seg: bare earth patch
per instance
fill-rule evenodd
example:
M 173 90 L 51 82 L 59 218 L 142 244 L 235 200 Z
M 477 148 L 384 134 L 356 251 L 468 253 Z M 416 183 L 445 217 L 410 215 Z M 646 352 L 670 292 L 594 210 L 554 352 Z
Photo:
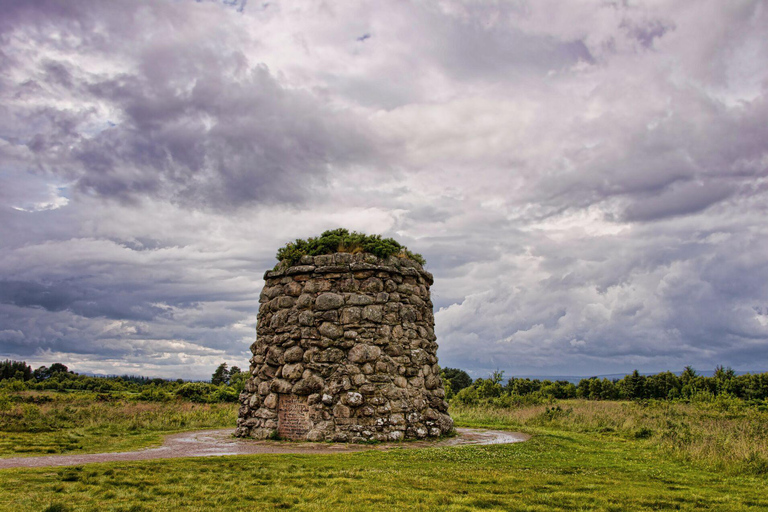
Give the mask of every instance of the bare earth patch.
M 478 445 L 505 444 L 526 441 L 531 437 L 526 434 L 493 430 L 457 428 L 457 436 L 437 441 L 419 441 L 370 445 L 272 441 L 262 441 L 234 438 L 232 429 L 225 429 L 185 432 L 167 436 L 162 447 L 126 452 L 73 455 L 64 455 L 0 459 L 0 469 L 28 467 L 66 466 L 105 462 L 146 460 L 171 458 L 261 454 L 326 454 L 356 452 L 367 450 L 386 450 L 394 448 L 415 448 Z

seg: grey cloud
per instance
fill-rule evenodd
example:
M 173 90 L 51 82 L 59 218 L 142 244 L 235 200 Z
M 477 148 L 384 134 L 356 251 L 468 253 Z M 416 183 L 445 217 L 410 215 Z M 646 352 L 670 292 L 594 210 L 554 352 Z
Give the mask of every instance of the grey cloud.
M 272 4 L 265 9 L 236 2 L 84 2 L 72 1 L 5 2 L 0 26 L 0 239 L 0 357 L 18 356 L 43 365 L 59 359 L 80 370 L 172 376 L 208 376 L 222 359 L 245 367 L 254 327 L 261 276 L 281 243 L 341 225 L 394 237 L 425 256 L 436 279 L 433 290 L 441 365 L 470 369 L 476 377 L 498 368 L 518 374 L 585 374 L 729 365 L 752 370 L 768 348 L 768 274 L 765 219 L 768 169 L 766 78 L 765 15 L 758 2 L 649 3 L 473 2 L 346 6 L 312 3 Z
M 58 49 L 96 58 L 111 48 L 125 64 L 123 72 L 109 77 L 64 61 L 43 60 L 33 79 L 43 80 L 48 88 L 63 89 L 79 103 L 94 105 L 80 111 L 53 106 L 33 107 L 23 100 L 15 102 L 12 114 L 26 116 L 38 131 L 25 142 L 33 157 L 27 164 L 75 180 L 74 186 L 81 192 L 130 202 L 150 194 L 192 207 L 230 208 L 253 202 L 297 203 L 305 199 L 313 188 L 321 187 L 330 169 L 338 172 L 363 158 L 371 158 L 373 150 L 364 123 L 328 108 L 308 93 L 287 89 L 280 85 L 265 66 L 250 62 L 233 44 L 237 39 L 231 35 L 217 41 L 222 31 L 201 18 L 184 16 L 184 4 L 146 3 L 150 15 L 162 19 L 180 13 L 178 37 L 137 42 L 127 26 L 135 23 L 126 4 L 114 4 L 115 9 L 98 8 L 95 14 L 82 2 L 62 11 L 31 2 L 25 10 L 17 8 L 11 14 L 20 22 L 12 29 L 45 45 L 54 44 L 37 31 L 44 22 L 33 18 L 28 11 L 39 14 L 48 24 L 88 21 L 70 36 L 80 39 L 78 46 Z M 104 24 L 109 40 L 84 33 L 91 24 Z M 188 38 L 189 29 L 207 31 L 209 37 Z M 89 135 L 89 124 L 100 123 L 106 128 Z M 107 119 L 98 112 L 106 108 L 112 112 Z M 24 140 L 24 132 L 5 136 Z
M 681 185 L 674 185 L 660 194 L 646 198 L 639 198 L 625 209 L 623 217 L 624 221 L 647 221 L 679 215 L 685 215 L 699 212 L 716 203 L 730 196 L 734 191 L 734 187 L 729 184 L 716 182 L 707 184 L 697 183 L 689 183 Z

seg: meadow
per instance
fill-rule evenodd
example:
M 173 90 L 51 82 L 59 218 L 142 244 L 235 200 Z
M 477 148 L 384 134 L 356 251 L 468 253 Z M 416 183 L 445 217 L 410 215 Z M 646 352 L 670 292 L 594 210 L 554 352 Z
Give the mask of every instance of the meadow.
M 198 403 L 187 400 L 177 400 L 158 402 L 146 402 L 117 395 L 87 392 L 48 392 L 23 391 L 14 393 L 0 393 L 0 456 L 22 456 L 126 451 L 160 445 L 164 435 L 181 431 L 234 426 L 238 409 L 234 403 Z
M 522 431 L 534 434 L 528 442 L 509 445 L 414 449 L 405 448 L 330 455 L 266 455 L 98 464 L 60 468 L 0 470 L 0 510 L 286 510 L 509 510 L 532 511 L 559 510 L 765 510 L 768 506 L 768 476 L 766 434 L 767 417 L 764 408 L 735 399 L 719 398 L 708 402 L 552 400 L 542 404 L 517 403 L 507 406 L 451 404 L 451 413 L 458 425 Z M 94 394 L 53 395 L 49 401 L 22 392 L 23 400 L 6 395 L 0 425 L 4 456 L 45 453 L 84 453 L 155 445 L 164 433 L 178 430 L 234 426 L 236 407 L 233 403 L 203 404 L 181 400 L 146 404 L 124 399 L 108 402 Z M 67 443 L 50 441 L 77 432 L 78 441 Z M 7 436 L 23 436 L 6 443 Z

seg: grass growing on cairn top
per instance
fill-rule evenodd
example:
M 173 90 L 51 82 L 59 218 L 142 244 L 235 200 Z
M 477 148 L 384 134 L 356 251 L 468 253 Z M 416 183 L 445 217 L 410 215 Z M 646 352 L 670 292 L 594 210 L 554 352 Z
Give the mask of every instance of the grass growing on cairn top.
M 340 252 L 353 253 L 369 253 L 381 258 L 386 258 L 393 255 L 409 258 L 423 265 L 427 262 L 420 254 L 412 252 L 392 238 L 384 238 L 380 235 L 368 235 L 341 228 L 323 232 L 319 237 L 311 237 L 307 239 L 297 239 L 293 242 L 289 242 L 277 251 L 276 258 L 281 262 L 285 261 L 291 265 L 298 263 L 303 255 L 315 256 Z

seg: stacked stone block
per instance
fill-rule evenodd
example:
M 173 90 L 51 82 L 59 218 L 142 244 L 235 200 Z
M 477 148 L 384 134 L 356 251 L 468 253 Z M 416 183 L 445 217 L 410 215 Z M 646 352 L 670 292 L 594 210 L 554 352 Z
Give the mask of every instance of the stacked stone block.
M 388 441 L 442 436 L 453 429 L 437 364 L 433 309 L 429 288 L 433 281 L 432 275 L 411 259 L 399 257 L 380 259 L 370 254 L 337 253 L 312 257 L 306 256 L 296 265 L 281 264 L 276 270 L 266 272 L 258 316 L 257 339 L 252 346 L 251 375 L 242 394 L 237 436 L 262 439 L 277 436 L 296 439 L 343 442 Z

